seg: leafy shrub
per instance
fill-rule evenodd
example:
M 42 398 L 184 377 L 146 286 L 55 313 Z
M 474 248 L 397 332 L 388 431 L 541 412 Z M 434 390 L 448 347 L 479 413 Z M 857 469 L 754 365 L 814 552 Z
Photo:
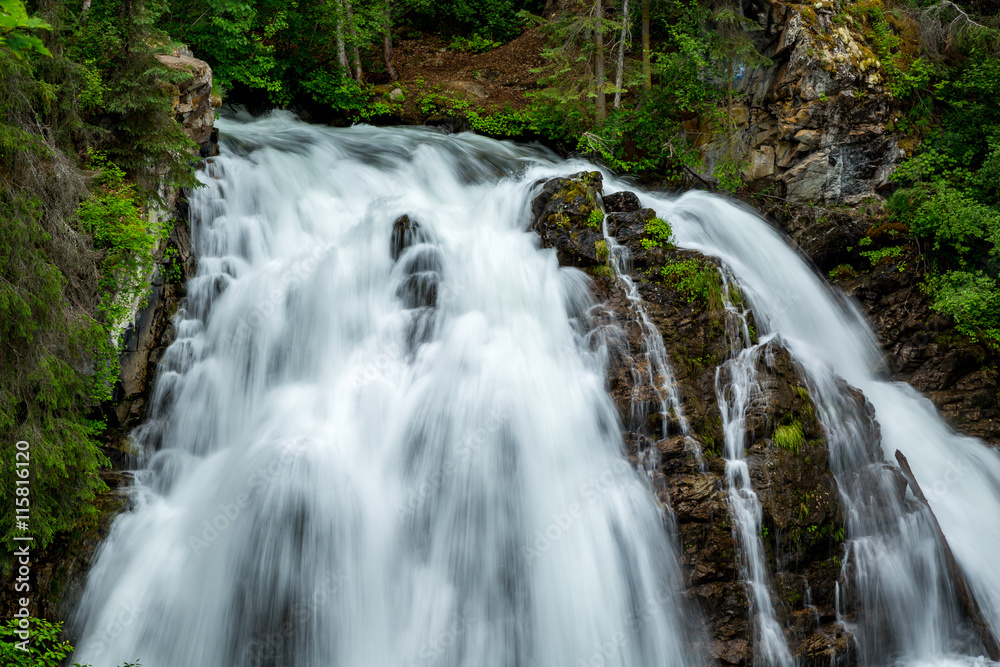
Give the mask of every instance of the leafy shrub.
M 642 244 L 643 248 L 648 249 L 658 246 L 664 247 L 671 250 L 674 246 L 674 242 L 672 228 L 668 222 L 659 217 L 655 217 L 645 224 L 644 232 L 650 237 L 642 239 Z
M 464 52 L 481 53 L 486 52 L 501 45 L 500 42 L 474 33 L 471 37 L 454 36 L 449 46 L 451 49 Z
M 936 311 L 953 317 L 959 331 L 973 339 L 981 336 L 995 344 L 1000 342 L 1000 289 L 995 278 L 986 275 L 982 272 L 952 271 L 943 275 L 932 278 L 931 283 L 933 291 L 933 307 Z
M 0 657 L 5 667 L 59 667 L 65 658 L 73 652 L 73 647 L 67 642 L 59 639 L 62 632 L 62 623 L 52 623 L 43 619 L 31 618 L 26 620 L 30 630 L 29 650 L 25 652 L 16 647 L 16 643 L 21 641 L 16 632 L 20 628 L 18 619 L 8 620 L 0 629 Z
M 0 658 L 4 667 L 60 667 L 75 648 L 61 638 L 63 623 L 53 623 L 43 619 L 30 618 L 25 620 L 30 628 L 30 641 L 26 652 L 16 646 L 21 640 L 17 633 L 20 628 L 18 619 L 11 619 L 0 627 Z M 138 660 L 134 663 L 124 663 L 123 667 L 142 667 Z M 73 663 L 73 667 L 89 667 L 91 666 Z

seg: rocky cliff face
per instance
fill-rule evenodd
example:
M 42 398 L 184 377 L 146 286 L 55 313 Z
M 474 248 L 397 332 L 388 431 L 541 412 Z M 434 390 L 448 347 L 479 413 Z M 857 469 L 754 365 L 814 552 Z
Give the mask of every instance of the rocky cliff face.
M 901 109 L 889 90 L 886 67 L 869 37 L 873 29 L 864 13 L 851 13 L 845 3 L 827 1 L 803 4 L 779 0 L 745 0 L 743 10 L 760 27 L 751 34 L 756 49 L 772 63 L 758 68 L 737 67 L 734 103 L 729 115 L 736 132 L 729 133 L 709 124 L 689 123 L 685 130 L 705 159 L 699 177 L 713 183 L 712 169 L 728 156 L 746 157 L 745 177 L 754 192 L 752 204 L 808 256 L 825 276 L 832 273 L 835 283 L 862 305 L 886 352 L 887 373 L 926 394 L 953 428 L 1000 446 L 1000 358 L 986 346 L 959 334 L 950 320 L 933 312 L 922 289 L 924 274 L 915 251 L 872 264 L 858 253 L 860 240 L 885 233 L 881 198 L 893 188 L 888 178 L 905 156 L 912 143 L 894 131 Z M 905 38 L 911 29 L 904 16 L 888 16 Z M 846 272 L 834 271 L 846 264 L 855 268 Z
M 692 296 L 657 278 L 661 265 L 684 261 L 719 281 L 719 266 L 697 253 L 642 243 L 654 213 L 639 208 L 638 200 L 628 192 L 604 197 L 610 231 L 632 252 L 632 279 L 637 282 L 644 310 L 661 335 L 673 368 L 690 436 L 681 435 L 676 414 L 667 415 L 670 437 L 662 438 L 663 426 L 644 353 L 643 328 L 632 304 L 607 263 L 607 246 L 593 222 L 601 216 L 601 174 L 592 172 L 546 182 L 533 202 L 533 225 L 545 247 L 553 247 L 564 265 L 580 267 L 592 276 L 596 306 L 592 326 L 608 333 L 604 338 L 609 354 L 608 387 L 619 410 L 630 458 L 650 469 L 654 490 L 673 520 L 688 598 L 703 616 L 709 635 L 704 647 L 708 660 L 745 666 L 753 662 L 753 624 L 728 498 L 723 451 L 722 417 L 715 396 L 716 371 L 727 372 L 726 360 L 731 356 L 727 315 L 714 297 Z M 762 538 L 767 555 L 772 596 L 791 650 L 803 664 L 827 665 L 850 658 L 851 634 L 836 620 L 834 588 L 842 573 L 844 529 L 836 483 L 828 468 L 828 450 L 803 378 L 779 340 L 764 346 L 756 362 L 763 381 L 762 393 L 749 409 L 746 461 L 763 510 Z M 796 448 L 779 447 L 775 430 L 795 424 L 803 436 Z M 855 391 L 855 398 L 863 408 L 865 398 Z
M 711 182 L 713 167 L 728 154 L 748 160 L 744 175 L 758 188 L 768 188 L 770 193 L 800 203 L 856 203 L 886 187 L 888 177 L 905 154 L 890 129 L 899 109 L 887 90 L 883 65 L 865 38 L 862 19 L 842 10 L 839 3 L 828 1 L 800 4 L 776 0 L 750 0 L 744 3 L 744 13 L 760 26 L 751 36 L 758 51 L 772 63 L 752 70 L 738 63 L 735 102 L 729 114 L 736 131 L 733 135 L 711 125 L 688 124 L 687 134 L 701 151 L 705 162 L 701 176 Z
M 133 323 L 124 330 L 118 383 L 115 388 L 113 402 L 101 407 L 108 425 L 103 450 L 112 462 L 112 469 L 101 474 L 109 489 L 95 501 L 101 515 L 96 520 L 80 525 L 71 533 L 59 535 L 48 548 L 37 553 L 32 573 L 37 616 L 53 621 L 67 621 L 81 596 L 88 570 L 100 544 L 107 535 L 115 517 L 126 508 L 129 477 L 121 471 L 129 466 L 130 449 L 126 434 L 142 421 L 159 357 L 175 336 L 172 320 L 184 297 L 184 282 L 193 276 L 196 268 L 189 233 L 185 203 L 177 191 L 165 190 L 160 193 L 173 210 L 151 210 L 149 215 L 174 220 L 170 235 L 157 250 L 159 261 L 150 279 L 150 289 L 145 307 L 136 309 Z M 172 86 L 175 117 L 198 147 L 201 156 L 217 154 L 214 109 L 222 103 L 211 99 L 212 73 L 208 64 L 185 53 L 161 57 L 161 62 L 189 77 Z M 12 583 L 7 581 L 0 597 L 0 614 L 13 613 Z

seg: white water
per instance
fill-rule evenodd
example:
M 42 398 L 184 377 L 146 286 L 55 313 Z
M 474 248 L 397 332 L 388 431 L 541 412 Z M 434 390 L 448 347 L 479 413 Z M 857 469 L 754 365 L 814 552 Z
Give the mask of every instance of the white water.
M 135 494 L 136 508 L 118 519 L 93 569 L 78 616 L 82 634 L 75 660 L 104 667 L 138 658 L 145 667 L 331 666 L 568 667 L 691 664 L 676 558 L 649 485 L 626 463 L 614 407 L 604 389 L 604 355 L 584 341 L 591 298 L 582 273 L 559 269 L 554 252 L 537 249 L 537 237 L 525 230 L 532 182 L 557 170 L 541 152 L 467 135 L 450 138 L 425 129 L 321 129 L 277 115 L 252 123 L 222 121 L 223 153 L 201 176 L 206 186 L 191 197 L 192 230 L 200 267 L 156 390 L 154 418 L 136 435 L 148 458 Z M 421 223 L 417 241 L 394 262 L 390 252 L 393 221 L 404 212 Z
M 741 574 L 746 584 L 754 630 L 754 664 L 763 667 L 791 667 L 794 662 L 772 601 L 768 578 L 768 568 L 761 536 L 762 522 L 762 506 L 754 489 L 745 455 L 748 409 L 763 393 L 758 367 L 760 355 L 766 352 L 769 338 L 753 344 L 747 317 L 750 313 L 734 304 L 730 293 L 733 287 L 728 275 L 723 271 L 723 298 L 730 355 L 716 370 L 715 391 L 721 417 L 724 439 L 725 474 L 728 492 L 727 496 L 735 537 L 740 549 Z
M 643 304 L 637 285 L 631 276 L 631 260 L 628 248 L 620 245 L 613 236 L 608 235 L 606 218 L 603 229 L 608 247 L 610 264 L 643 331 L 643 355 L 645 362 L 639 366 L 646 369 L 645 377 L 634 377 L 636 388 L 633 393 L 631 421 L 630 428 L 642 428 L 646 417 L 646 407 L 635 397 L 643 383 L 652 387 L 658 399 L 662 425 L 660 432 L 654 435 L 661 439 L 667 437 L 670 423 L 675 421 L 682 435 L 690 436 L 690 428 L 684 413 L 674 372 L 664 345 L 662 336 L 650 319 Z M 695 445 L 698 456 L 702 456 L 700 449 Z
M 650 489 L 625 461 L 615 411 L 604 390 L 603 351 L 587 344 L 589 294 L 582 274 L 566 270 L 525 231 L 532 182 L 590 166 L 560 162 L 542 152 L 467 135 L 446 137 L 422 129 L 320 129 L 277 115 L 253 123 L 221 122 L 225 147 L 191 201 L 199 270 L 157 383 L 152 417 L 135 438 L 147 454 L 130 511 L 117 520 L 92 572 L 77 619 L 82 636 L 75 660 L 104 667 L 140 658 L 144 667 L 371 666 L 541 667 L 693 665 L 691 616 L 681 611 L 677 560 Z M 872 458 L 858 443 L 859 416 L 845 413 L 834 372 L 862 389 L 876 407 L 885 453 L 905 452 L 994 627 L 1000 621 L 1000 457 L 977 441 L 956 436 L 938 419 L 930 403 L 906 387 L 880 381 L 875 338 L 854 308 L 842 302 L 761 219 L 719 198 L 693 193 L 676 200 L 645 194 L 642 201 L 672 222 L 680 244 L 723 258 L 753 306 L 759 330 L 780 334 L 806 369 L 830 437 L 833 464 L 845 494 L 862 626 L 854 628 L 865 663 L 955 664 L 972 662 L 981 650 L 966 635 L 934 540 L 922 515 L 884 501 L 888 482 L 848 483 Z M 393 220 L 405 212 L 422 223 L 423 236 L 394 263 L 389 249 Z M 606 176 L 607 192 L 625 186 Z
M 907 385 L 883 381 L 877 341 L 855 306 L 838 295 L 758 216 L 723 199 L 700 193 L 689 193 L 675 200 L 647 195 L 641 200 L 671 222 L 679 244 L 722 259 L 737 277 L 762 333 L 779 333 L 809 377 L 831 445 L 831 464 L 845 495 L 852 548 L 849 555 L 858 571 L 857 592 L 863 607 L 863 626 L 855 628 L 862 660 L 875 665 L 900 660 L 917 664 L 947 664 L 973 661 L 983 650 L 962 626 L 950 580 L 923 512 L 906 513 L 885 489 L 890 485 L 886 477 L 851 486 L 851 476 L 869 462 L 856 422 L 859 416 L 844 413 L 835 374 L 862 390 L 875 407 L 885 458 L 893 462 L 897 448 L 906 455 L 992 627 L 1000 629 L 1000 455 L 977 440 L 955 434 L 939 419 L 931 403 Z

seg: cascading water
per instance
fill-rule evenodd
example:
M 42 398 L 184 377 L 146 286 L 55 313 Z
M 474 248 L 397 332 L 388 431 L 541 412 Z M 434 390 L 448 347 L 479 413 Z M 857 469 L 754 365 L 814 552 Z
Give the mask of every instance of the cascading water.
M 617 280 L 621 285 L 638 322 L 642 325 L 643 336 L 645 377 L 636 378 L 636 385 L 648 384 L 654 391 L 658 399 L 662 423 L 661 432 L 655 435 L 661 438 L 668 436 L 668 427 L 672 420 L 676 422 L 681 433 L 687 437 L 690 433 L 690 428 L 684 413 L 672 367 L 660 333 L 650 319 L 642 303 L 642 299 L 637 286 L 630 274 L 630 263 L 629 250 L 617 243 L 616 239 L 608 233 L 606 219 L 603 225 L 605 237 L 609 252 L 609 260 Z M 644 408 L 633 397 L 632 406 L 632 427 L 641 427 L 646 417 Z
M 754 625 L 754 639 L 755 663 L 767 667 L 791 667 L 794 662 L 772 602 L 763 543 L 761 537 L 762 507 L 753 487 L 745 455 L 747 413 L 753 403 L 762 393 L 758 369 L 758 356 L 766 351 L 766 340 L 753 345 L 747 318 L 749 312 L 734 305 L 730 293 L 734 286 L 723 271 L 723 298 L 731 356 L 716 369 L 715 390 L 721 416 L 724 438 L 725 472 L 728 491 L 727 497 L 734 529 L 741 553 L 741 572 L 746 583 Z
M 839 376 L 863 391 L 875 408 L 885 457 L 891 461 L 896 450 L 904 452 L 924 490 L 950 544 L 993 628 L 1000 628 L 1000 574 L 995 555 L 1000 552 L 1000 455 L 974 439 L 957 435 L 943 423 L 930 402 L 907 385 L 883 381 L 880 372 L 881 356 L 874 336 L 855 306 L 833 292 L 776 232 L 753 213 L 720 198 L 701 193 L 689 193 L 675 200 L 645 194 L 641 200 L 671 222 L 679 245 L 720 258 L 737 277 L 744 294 L 752 304 L 760 332 L 778 333 L 805 371 L 830 443 L 832 468 L 844 497 L 857 592 L 862 609 L 862 625 L 855 630 L 862 660 L 867 664 L 971 662 L 984 651 L 976 638 L 971 638 L 962 622 L 950 578 L 925 512 L 909 512 L 894 498 L 892 476 L 865 469 L 876 461 L 865 446 L 864 417 L 846 410 Z
M 603 357 L 583 341 L 590 294 L 580 272 L 560 270 L 553 252 L 538 250 L 536 237 L 524 230 L 533 181 L 559 170 L 542 152 L 467 135 L 447 137 L 425 129 L 320 129 L 276 115 L 253 122 L 221 121 L 223 154 L 209 164 L 191 198 L 192 233 L 200 264 L 156 387 L 152 419 L 135 435 L 148 460 L 135 485 L 133 510 L 118 519 L 93 568 L 78 615 L 81 638 L 75 660 L 104 666 L 140 658 L 145 667 L 441 665 L 479 667 L 692 664 L 679 594 L 681 580 L 661 513 L 647 484 L 625 460 L 614 407 L 604 390 Z
M 603 356 L 587 339 L 588 288 L 580 272 L 564 271 L 524 228 L 534 181 L 592 166 L 561 162 L 543 152 L 468 135 L 444 136 L 423 129 L 320 129 L 277 114 L 254 122 L 222 120 L 223 154 L 209 165 L 191 202 L 192 230 L 200 265 L 156 384 L 149 421 L 134 435 L 145 460 L 133 490 L 133 509 L 117 520 L 91 573 L 78 616 L 78 661 L 102 666 L 140 659 L 145 667 L 294 666 L 654 667 L 698 664 L 679 594 L 681 581 L 664 518 L 643 478 L 626 463 L 614 408 L 604 389 Z M 973 662 L 982 649 L 967 634 L 926 516 L 896 502 L 891 477 L 863 444 L 867 418 L 849 407 L 838 375 L 863 390 L 875 406 L 886 454 L 906 453 L 990 622 L 1000 628 L 1000 457 L 977 441 L 954 435 L 916 391 L 880 380 L 878 347 L 867 325 L 758 217 L 720 198 L 694 192 L 675 200 L 644 193 L 641 200 L 672 223 L 679 244 L 720 258 L 736 278 L 762 333 L 779 334 L 805 370 L 825 428 L 848 519 L 855 593 L 863 610 L 855 633 L 866 664 Z M 756 593 L 768 589 L 750 504 L 751 519 L 739 529 L 758 628 L 756 654 L 761 662 L 788 665 L 787 650 Z M 718 388 L 733 434 L 729 463 L 735 501 L 753 493 L 740 469 L 737 386 L 731 371 Z M 679 396 L 670 397 L 666 355 L 649 361 L 650 378 L 681 417 Z M 606 174 L 610 189 L 626 187 Z

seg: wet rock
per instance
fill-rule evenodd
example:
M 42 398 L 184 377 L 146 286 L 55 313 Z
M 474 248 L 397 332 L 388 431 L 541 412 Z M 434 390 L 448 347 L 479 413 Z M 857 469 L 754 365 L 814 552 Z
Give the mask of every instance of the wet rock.
M 906 382 L 929 398 L 946 421 L 960 432 L 979 438 L 995 446 L 1000 446 L 1000 355 L 980 341 L 974 341 L 956 331 L 952 320 L 933 311 L 925 294 L 918 287 L 925 279 L 919 263 L 911 258 L 901 257 L 899 262 L 875 267 L 856 277 L 840 281 L 839 285 L 860 302 L 886 354 L 885 360 L 894 380 Z
M 409 215 L 405 214 L 394 220 L 390 241 L 390 254 L 393 260 L 397 261 L 404 250 L 415 244 L 427 241 L 426 234 L 418 221 L 411 219 Z
M 615 193 L 605 195 L 603 199 L 604 206 L 606 213 L 629 213 L 637 211 L 642 207 L 636 194 L 628 191 L 622 191 Z
M 617 239 L 618 243 L 628 248 L 630 261 L 636 269 L 641 270 L 654 266 L 663 266 L 667 261 L 666 248 L 659 244 L 649 244 L 650 235 L 646 228 L 657 218 L 654 210 L 646 208 L 640 208 L 630 212 L 618 213 L 610 213 L 607 220 L 609 233 Z
M 569 266 L 592 267 L 605 264 L 607 250 L 600 224 L 604 216 L 598 204 L 602 186 L 602 177 L 600 172 L 579 172 L 567 178 L 557 178 L 547 181 L 532 202 L 531 208 L 533 217 L 531 227 L 540 235 L 542 246 L 554 248 L 561 264 Z
M 593 293 L 600 305 L 591 312 L 593 340 L 608 350 L 608 389 L 618 409 L 629 456 L 651 467 L 651 482 L 659 500 L 672 511 L 680 561 L 685 580 L 685 599 L 699 611 L 707 629 L 706 660 L 745 666 L 753 662 L 753 626 L 728 504 L 721 415 L 715 396 L 716 372 L 729 356 L 728 323 L 721 301 L 721 279 L 717 262 L 698 253 L 651 244 L 646 226 L 656 215 L 630 198 L 605 197 L 608 230 L 632 255 L 633 275 L 647 316 L 662 336 L 690 432 L 682 435 L 676 414 L 660 414 L 660 398 L 652 384 L 642 325 L 619 280 L 584 255 L 577 238 L 584 232 L 601 186 L 584 187 L 580 174 L 570 179 L 555 179 L 544 184 L 533 204 L 534 223 L 547 247 L 555 247 L 563 264 L 579 266 L 594 276 Z M 802 374 L 780 342 L 772 340 L 758 356 L 759 371 L 763 379 L 761 395 L 751 407 L 747 462 L 762 505 L 773 596 L 793 654 L 807 664 L 846 657 L 851 636 L 835 626 L 834 591 L 841 569 L 843 526 L 837 487 L 828 467 L 829 452 Z M 698 293 L 685 291 L 661 277 L 661 267 L 681 263 L 700 274 L 707 287 Z M 866 417 L 864 396 L 844 386 L 845 400 Z M 784 448 L 775 444 L 777 429 L 783 429 Z M 785 437 L 791 428 L 802 437 L 790 441 Z M 878 445 L 877 425 L 869 436 Z

